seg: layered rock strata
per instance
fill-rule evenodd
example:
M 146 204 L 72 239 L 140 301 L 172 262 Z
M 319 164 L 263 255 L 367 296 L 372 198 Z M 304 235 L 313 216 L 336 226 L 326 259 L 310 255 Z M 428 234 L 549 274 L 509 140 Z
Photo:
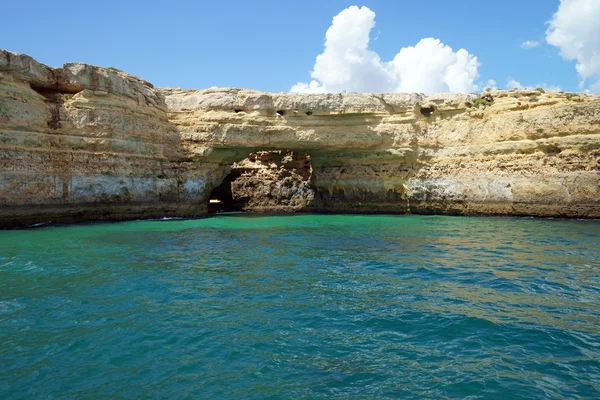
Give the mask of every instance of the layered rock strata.
M 181 90 L 164 88 L 170 121 L 181 131 L 182 145 L 193 159 L 229 163 L 237 161 L 258 150 L 286 149 L 310 155 L 315 198 L 302 209 L 310 211 L 420 213 L 586 217 L 600 217 L 600 98 L 588 95 L 533 90 L 491 91 L 482 96 L 459 94 L 440 94 L 428 96 L 416 94 L 274 94 L 238 89 Z
M 38 222 L 206 215 L 209 195 L 231 172 L 234 164 L 246 174 L 236 183 L 248 209 L 336 212 L 366 212 L 519 215 L 600 218 L 600 97 L 538 90 L 492 91 L 481 96 L 458 94 L 275 94 L 239 89 L 212 89 L 204 90 L 156 89 L 149 83 L 121 71 L 72 62 L 54 70 L 25 55 L 0 50 L 0 227 L 21 226 Z M 310 163 L 310 177 L 296 164 L 301 156 Z M 278 162 L 263 161 L 275 154 L 282 156 Z M 282 160 L 294 153 L 291 162 Z
M 252 153 L 242 161 L 234 163 L 229 174 L 218 188 L 213 191 L 215 199 L 222 199 L 224 210 L 262 212 L 289 212 L 305 210 L 312 206 L 317 196 L 312 180 L 312 169 L 309 155 L 296 153 L 289 151 L 263 151 Z
M 204 190 L 205 175 L 187 164 L 177 128 L 168 121 L 163 95 L 149 83 L 123 72 L 77 63 L 69 63 L 58 69 L 49 68 L 22 54 L 0 51 L 0 227 L 19 226 L 41 222 L 174 216 L 178 215 L 199 216 L 206 212 L 206 206 L 201 200 Z

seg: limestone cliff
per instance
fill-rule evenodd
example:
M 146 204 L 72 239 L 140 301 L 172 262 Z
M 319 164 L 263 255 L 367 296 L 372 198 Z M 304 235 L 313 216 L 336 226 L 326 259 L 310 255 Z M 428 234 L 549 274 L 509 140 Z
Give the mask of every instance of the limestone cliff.
M 0 50 L 0 227 L 21 226 L 39 222 L 174 216 L 193 217 L 205 215 L 210 194 L 224 179 L 238 192 L 245 209 L 365 212 L 525 215 L 541 216 L 600 217 L 600 98 L 588 95 L 531 90 L 493 91 L 482 96 L 455 94 L 425 95 L 413 94 L 275 94 L 239 89 L 214 89 L 204 90 L 156 89 L 149 83 L 121 71 L 72 62 L 56 69 L 42 65 L 28 56 Z M 266 154 L 283 156 L 277 162 L 265 162 Z M 295 164 L 308 162 L 305 169 Z
M 204 91 L 164 89 L 170 119 L 182 134 L 182 145 L 195 160 L 216 160 L 224 164 L 236 161 L 257 150 L 285 149 L 310 154 L 315 198 L 303 209 L 321 211 L 517 215 L 583 217 L 600 217 L 600 99 L 589 95 L 525 90 L 486 92 L 482 99 L 475 95 L 443 94 L 428 96 L 415 94 L 274 94 L 238 89 L 209 89 Z
M 166 106 L 162 94 L 149 83 L 124 72 L 77 63 L 69 63 L 58 69 L 49 68 L 22 54 L 0 51 L 0 227 L 17 226 L 46 221 L 60 221 L 174 216 L 178 215 L 203 216 L 207 208 L 200 200 L 203 194 L 205 177 L 197 170 L 186 165 L 178 130 L 167 119 Z
M 220 186 L 225 188 L 225 196 L 217 194 L 216 197 L 229 202 L 224 208 L 234 211 L 274 212 L 285 212 L 306 210 L 313 205 L 317 195 L 312 180 L 312 171 L 309 155 L 296 153 L 289 151 L 262 151 L 253 153 L 242 161 L 234 163 L 229 174 Z

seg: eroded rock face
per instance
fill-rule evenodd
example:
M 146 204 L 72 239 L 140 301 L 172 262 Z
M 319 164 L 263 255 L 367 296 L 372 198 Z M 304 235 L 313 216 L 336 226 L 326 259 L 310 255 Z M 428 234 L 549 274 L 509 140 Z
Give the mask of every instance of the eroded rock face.
M 170 119 L 181 132 L 183 146 L 194 159 L 234 162 L 257 150 L 284 149 L 310 154 L 317 199 L 307 208 L 317 211 L 425 213 L 600 217 L 600 183 L 599 172 L 600 146 L 600 99 L 594 96 L 533 90 L 493 91 L 481 96 L 458 94 L 442 94 L 427 96 L 415 94 L 274 94 L 238 89 L 183 90 L 164 89 Z
M 301 210 L 311 207 L 316 197 L 314 188 L 312 184 L 312 170 L 310 162 L 310 156 L 289 151 L 264 151 L 250 154 L 247 158 L 233 165 L 232 170 L 234 177 L 231 182 L 232 200 L 236 209 L 247 211 L 272 212 L 285 212 Z
M 531 90 L 493 91 L 482 96 L 459 94 L 420 95 L 416 94 L 275 94 L 239 89 L 213 89 L 205 90 L 155 89 L 150 83 L 123 72 L 74 62 L 54 70 L 22 54 L 0 51 L 0 227 L 17 226 L 40 222 L 173 216 L 190 217 L 205 215 L 209 194 L 231 171 L 232 165 L 254 154 L 305 155 L 310 156 L 310 178 L 287 162 L 268 169 L 261 157 L 246 162 L 246 176 L 237 183 L 250 210 L 285 208 L 289 210 L 364 212 L 531 215 L 538 216 L 600 217 L 600 98 L 588 95 Z
M 168 121 L 163 95 L 146 82 L 125 73 L 77 63 L 67 64 L 61 69 L 51 69 L 22 54 L 0 51 L 0 227 L 21 226 L 39 222 L 102 219 L 117 219 L 181 215 L 204 215 L 206 207 L 202 199 L 206 182 L 210 181 L 210 175 L 190 164 L 181 144 L 178 129 Z

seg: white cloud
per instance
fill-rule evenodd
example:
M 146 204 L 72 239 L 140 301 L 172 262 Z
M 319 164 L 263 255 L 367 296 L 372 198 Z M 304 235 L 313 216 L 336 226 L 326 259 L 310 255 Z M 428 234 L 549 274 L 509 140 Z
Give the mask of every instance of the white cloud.
M 478 70 L 479 64 L 476 57 L 470 54 L 464 49 L 460 49 L 456 52 L 436 39 L 430 38 L 424 38 L 414 47 L 403 48 L 388 65 L 393 73 L 395 80 L 390 87 L 392 91 L 407 92 L 422 92 L 426 93 L 443 92 L 471 92 L 478 89 L 475 80 L 479 77 Z
M 561 57 L 566 60 L 577 60 L 576 69 L 581 80 L 581 88 L 589 81 L 591 92 L 600 93 L 600 0 L 561 0 L 558 10 L 549 22 L 549 27 L 546 32 L 546 41 L 559 49 Z
M 293 86 L 290 91 L 297 93 L 327 93 L 327 90 L 325 86 L 314 80 L 309 83 L 299 82 Z
M 521 48 L 526 50 L 531 49 L 536 47 L 540 45 L 539 41 L 536 41 L 528 40 L 521 43 Z
M 521 83 L 511 78 L 509 78 L 507 84 L 507 88 L 510 89 L 518 89 L 522 88 L 522 87 Z
M 345 91 L 358 92 L 470 92 L 480 89 L 475 82 L 479 76 L 477 58 L 464 49 L 454 51 L 438 39 L 430 38 L 423 39 L 414 46 L 402 48 L 392 61 L 383 62 L 377 53 L 369 49 L 369 35 L 375 24 L 375 13 L 366 7 L 351 6 L 334 17 L 331 25 L 327 31 L 324 51 L 317 56 L 311 76 L 313 80 L 309 83 L 298 82 L 290 91 L 305 92 L 341 92 Z
M 542 88 L 545 90 L 550 91 L 560 91 L 562 90 L 560 86 L 556 85 L 550 85 L 546 83 L 542 83 L 535 86 L 537 88 L 541 87 Z
M 494 80 L 493 79 L 489 79 L 486 84 L 485 87 L 486 88 L 497 89 L 497 82 Z
M 509 77 L 506 85 L 507 89 L 532 89 L 541 88 L 545 90 L 552 91 L 560 91 L 561 89 L 559 86 L 555 85 L 549 85 L 545 83 L 538 84 L 534 86 L 523 86 L 520 82 Z

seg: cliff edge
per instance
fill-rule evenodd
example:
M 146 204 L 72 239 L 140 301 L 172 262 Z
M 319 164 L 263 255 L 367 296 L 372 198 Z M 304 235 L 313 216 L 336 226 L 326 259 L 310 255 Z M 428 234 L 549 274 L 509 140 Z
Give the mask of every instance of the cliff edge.
M 27 226 L 38 222 L 171 217 L 196 217 L 206 215 L 208 202 L 215 193 L 233 192 L 239 209 L 262 211 L 429 213 L 468 215 L 513 215 L 600 218 L 600 98 L 591 95 L 535 90 L 491 91 L 479 95 L 443 94 L 276 94 L 240 89 L 183 90 L 154 88 L 150 83 L 121 71 L 72 62 L 54 70 L 25 55 L 0 50 L 0 227 Z
M 305 204 L 304 209 L 316 211 L 512 215 L 580 217 L 600 217 L 600 98 L 589 95 L 535 90 L 487 91 L 480 96 L 469 94 L 437 94 L 428 96 L 402 93 L 386 94 L 274 94 L 238 89 L 181 90 L 163 89 L 171 122 L 176 125 L 181 135 L 182 145 L 194 160 L 212 159 L 228 162 L 236 161 L 257 150 L 289 150 L 310 155 L 312 170 L 311 180 L 317 194 Z

